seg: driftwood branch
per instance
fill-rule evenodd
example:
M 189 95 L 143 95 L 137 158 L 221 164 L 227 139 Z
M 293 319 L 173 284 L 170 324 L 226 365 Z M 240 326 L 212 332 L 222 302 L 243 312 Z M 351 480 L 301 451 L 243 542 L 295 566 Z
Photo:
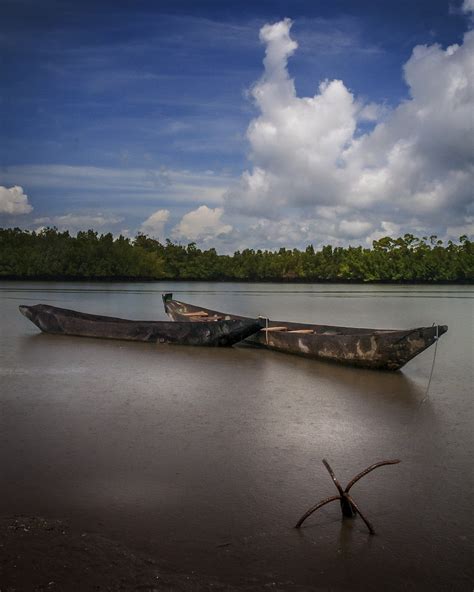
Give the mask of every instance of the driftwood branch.
M 342 498 L 339 496 L 331 496 L 321 501 L 317 504 L 309 509 L 299 520 L 296 525 L 295 528 L 300 528 L 304 521 L 313 513 L 323 506 L 330 502 L 339 500 Z
M 396 464 L 400 463 L 401 461 L 397 459 L 392 460 L 387 460 L 378 462 L 373 464 L 356 475 L 348 484 L 345 489 L 345 492 L 348 493 L 351 488 L 356 482 L 369 473 L 375 469 L 381 466 L 387 465 Z
M 340 495 L 342 496 L 344 492 L 343 491 L 342 487 L 336 477 L 334 473 L 327 460 L 325 459 L 324 458 L 322 462 L 328 471 L 335 485 L 338 490 Z
M 381 461 L 371 465 L 351 479 L 345 489 L 342 488 L 331 467 L 326 459 L 323 459 L 323 463 L 330 475 L 339 493 L 339 495 L 326 498 L 316 504 L 306 511 L 296 524 L 295 528 L 300 528 L 303 523 L 309 516 L 328 503 L 339 500 L 343 517 L 355 517 L 358 513 L 368 529 L 370 534 L 374 536 L 375 532 L 372 524 L 364 515 L 355 501 L 349 493 L 349 491 L 354 484 L 363 477 L 375 469 L 381 466 L 393 464 L 397 464 L 402 461 L 397 459 Z
M 359 507 L 354 500 L 349 494 L 346 494 L 347 498 L 351 504 L 356 510 L 366 525 L 371 535 L 375 534 L 375 530 L 370 522 L 364 515 L 361 511 Z

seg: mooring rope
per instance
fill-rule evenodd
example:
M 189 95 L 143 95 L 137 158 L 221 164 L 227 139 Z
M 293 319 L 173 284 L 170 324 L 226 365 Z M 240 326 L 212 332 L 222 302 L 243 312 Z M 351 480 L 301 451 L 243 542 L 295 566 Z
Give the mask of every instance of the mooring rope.
M 425 394 L 423 399 L 421 403 L 424 403 L 428 396 L 434 370 L 435 364 L 438 345 L 439 339 L 439 326 L 437 323 L 436 325 L 435 344 L 435 346 L 432 364 L 430 375 Z M 434 322 L 432 326 L 435 326 Z

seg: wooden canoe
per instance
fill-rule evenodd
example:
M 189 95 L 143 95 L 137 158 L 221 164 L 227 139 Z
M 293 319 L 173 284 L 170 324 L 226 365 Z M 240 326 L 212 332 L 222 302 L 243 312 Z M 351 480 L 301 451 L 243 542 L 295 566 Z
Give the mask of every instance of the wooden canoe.
M 197 324 L 187 320 L 177 323 L 170 321 L 139 321 L 89 314 L 42 304 L 31 306 L 19 306 L 20 312 L 44 332 L 55 334 L 160 343 L 187 345 L 210 346 L 230 346 L 258 331 L 262 326 L 262 321 L 258 319 L 232 319 L 203 324 Z
M 401 368 L 410 360 L 434 343 L 449 328 L 444 325 L 403 330 L 358 328 L 266 320 L 266 325 L 258 332 L 246 338 L 244 343 L 251 345 L 328 361 L 370 369 L 397 370 Z M 163 294 L 163 300 L 166 313 L 175 321 L 186 319 L 199 324 L 232 319 L 245 319 L 246 317 L 216 311 L 174 300 L 171 294 Z

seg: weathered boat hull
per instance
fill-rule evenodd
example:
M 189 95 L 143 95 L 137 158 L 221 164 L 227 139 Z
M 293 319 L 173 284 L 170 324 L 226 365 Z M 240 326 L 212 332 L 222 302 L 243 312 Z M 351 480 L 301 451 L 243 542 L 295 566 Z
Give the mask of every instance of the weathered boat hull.
M 189 321 L 180 322 L 164 321 L 137 321 L 89 314 L 42 304 L 32 306 L 19 306 L 20 312 L 44 332 L 54 334 L 146 342 L 220 347 L 225 346 L 231 346 L 259 330 L 263 324 L 260 320 L 248 319 L 232 319 L 199 325 Z
M 245 339 L 244 343 L 255 346 L 298 355 L 370 369 L 397 370 L 403 367 L 407 362 L 430 346 L 448 329 L 445 325 L 402 330 L 387 330 L 316 325 L 279 321 L 267 321 L 267 327 Z M 173 300 L 171 294 L 165 294 L 163 299 L 166 312 L 173 320 L 178 321 L 184 318 L 199 323 L 229 319 L 243 319 L 247 317 L 224 313 Z

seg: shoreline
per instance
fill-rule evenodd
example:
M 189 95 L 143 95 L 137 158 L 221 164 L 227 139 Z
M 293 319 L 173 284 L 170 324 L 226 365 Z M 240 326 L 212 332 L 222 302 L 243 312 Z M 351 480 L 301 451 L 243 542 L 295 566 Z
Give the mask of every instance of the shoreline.
M 170 282 L 183 283 L 196 283 L 229 284 L 233 283 L 250 284 L 260 284 L 307 285 L 311 284 L 322 285 L 358 285 L 363 286 L 367 285 L 424 286 L 450 285 L 455 286 L 474 285 L 474 280 L 438 280 L 434 281 L 424 280 L 385 280 L 367 281 L 346 279 L 342 280 L 286 279 L 282 278 L 276 279 L 261 279 L 257 280 L 235 279 L 215 279 L 211 280 L 203 279 L 175 278 L 160 278 L 152 279 L 148 278 L 112 277 L 95 277 L 43 276 L 28 277 L 20 276 L 1 276 L 0 281 L 37 282 L 52 282 L 79 283 L 83 282 L 94 283 L 160 283 L 165 284 Z

